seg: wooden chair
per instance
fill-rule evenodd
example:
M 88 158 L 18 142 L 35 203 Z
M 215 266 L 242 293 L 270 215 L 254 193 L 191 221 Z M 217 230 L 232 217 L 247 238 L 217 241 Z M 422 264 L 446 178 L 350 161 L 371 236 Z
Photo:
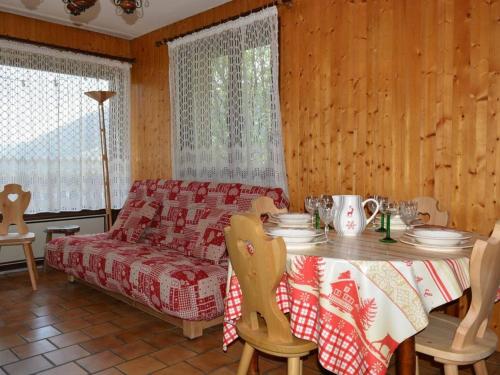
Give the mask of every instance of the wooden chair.
M 419 215 L 424 216 L 429 216 L 428 224 L 432 225 L 447 226 L 448 222 L 448 211 L 440 211 L 438 208 L 438 201 L 432 197 L 423 196 L 412 199 L 417 202 Z
M 23 191 L 21 186 L 17 184 L 8 184 L 0 194 L 0 212 L 2 215 L 2 220 L 0 223 L 0 246 L 23 246 L 30 278 L 33 290 L 37 291 L 37 281 L 38 277 L 32 249 L 32 243 L 35 239 L 35 234 L 28 231 L 28 227 L 24 221 L 23 216 L 29 204 L 31 197 L 31 193 Z M 17 233 L 8 233 L 9 225 L 16 224 Z
M 287 208 L 278 208 L 275 206 L 274 201 L 270 197 L 262 196 L 252 201 L 251 206 L 250 212 L 255 214 L 259 217 L 264 214 L 275 214 L 284 213 L 288 212 Z
M 317 347 L 315 343 L 297 338 L 292 335 L 289 322 L 284 314 L 280 310 L 276 301 L 276 289 L 285 271 L 286 255 L 285 244 L 281 238 L 271 239 L 265 235 L 261 222 L 256 215 L 234 215 L 231 219 L 231 226 L 225 229 L 226 241 L 231 262 L 239 281 L 242 292 L 242 316 L 237 325 L 238 334 L 245 342 L 237 374 L 243 375 L 247 373 L 253 354 L 255 350 L 276 356 L 288 358 L 288 375 L 299 375 L 302 370 L 302 363 L 301 358 Z
M 422 353 L 433 356 L 436 361 L 444 364 L 445 375 L 458 375 L 458 366 L 473 364 L 476 375 L 487 375 L 485 359 L 496 350 L 497 338 L 494 331 L 488 328 L 488 323 L 500 281 L 500 221 L 498 221 L 491 236 L 487 242 L 480 240 L 476 241 L 472 253 L 470 264 L 470 271 L 472 298 L 471 305 L 465 317 L 462 321 L 457 318 L 441 313 L 432 313 L 429 326 L 416 336 L 416 351 Z

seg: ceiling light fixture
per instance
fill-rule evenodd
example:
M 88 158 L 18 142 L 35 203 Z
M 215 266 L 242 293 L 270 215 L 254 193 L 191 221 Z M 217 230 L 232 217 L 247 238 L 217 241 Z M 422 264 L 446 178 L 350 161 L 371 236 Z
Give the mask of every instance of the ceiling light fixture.
M 74 16 L 78 16 L 85 11 L 91 7 L 94 6 L 97 0 L 62 0 L 66 7 L 69 12 Z M 121 9 L 124 13 L 129 14 L 133 14 L 137 8 L 142 8 L 143 4 L 143 0 L 113 0 L 114 4 Z

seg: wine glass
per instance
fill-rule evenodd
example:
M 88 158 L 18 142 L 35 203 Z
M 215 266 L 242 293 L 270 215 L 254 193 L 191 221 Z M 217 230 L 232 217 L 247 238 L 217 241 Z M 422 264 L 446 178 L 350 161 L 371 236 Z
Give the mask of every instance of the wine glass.
M 377 208 L 377 206 L 373 201 L 370 201 L 367 203 L 367 207 L 370 215 L 372 215 L 374 214 Z M 375 201 L 379 202 L 379 200 L 380 196 L 376 195 L 370 195 L 366 197 L 368 198 L 366 199 L 374 199 Z M 377 226 L 377 225 L 374 219 L 371 223 L 372 228 L 376 228 Z
M 399 212 L 401 219 L 405 224 L 407 229 L 411 229 L 412 225 L 411 224 L 417 219 L 418 215 L 418 206 L 416 201 L 404 201 L 399 203 Z
M 312 222 L 315 228 L 319 229 L 320 224 L 320 220 L 319 216 L 318 209 L 320 202 L 320 198 L 310 195 L 305 198 L 305 206 L 306 210 L 312 217 Z
M 386 232 L 386 230 L 384 226 L 385 216 L 386 216 L 382 209 L 382 206 L 386 203 L 388 202 L 388 197 L 380 196 L 375 196 L 378 198 L 374 198 L 378 201 L 380 209 L 381 215 L 380 223 L 380 227 L 374 231 L 379 232 Z
M 318 209 L 319 211 L 319 216 L 321 220 L 325 225 L 325 236 L 327 236 L 329 229 L 329 225 L 334 219 L 335 211 L 335 207 L 332 200 L 332 202 L 330 202 L 326 200 L 322 201 Z
M 391 215 L 396 215 L 399 211 L 399 205 L 395 202 L 384 200 L 384 201 L 381 206 L 382 213 L 386 216 L 387 220 L 386 225 L 386 235 L 383 239 L 378 240 L 385 243 L 393 243 L 397 242 L 397 241 L 391 238 L 390 235 L 390 223 Z

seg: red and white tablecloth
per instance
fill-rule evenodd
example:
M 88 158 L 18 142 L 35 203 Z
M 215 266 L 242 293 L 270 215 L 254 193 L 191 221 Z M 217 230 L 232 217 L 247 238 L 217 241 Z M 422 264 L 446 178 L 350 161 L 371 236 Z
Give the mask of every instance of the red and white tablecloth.
M 277 301 L 283 312 L 290 312 L 290 325 L 295 336 L 318 343 L 318 358 L 323 367 L 337 374 L 385 374 L 392 354 L 400 343 L 426 327 L 430 310 L 460 297 L 470 285 L 468 256 L 431 257 L 416 256 L 414 260 L 406 254 L 399 260 L 385 260 L 386 254 L 379 250 L 380 259 L 366 259 L 358 253 L 348 260 L 346 254 L 341 257 L 295 255 L 289 252 L 287 258 L 287 270 L 277 291 Z M 237 338 L 235 323 L 241 315 L 241 290 L 236 276 L 231 275 L 229 291 L 225 301 L 224 336 L 224 348 Z M 395 251 L 404 248 L 399 244 L 394 247 Z M 377 258 L 377 251 L 372 257 Z

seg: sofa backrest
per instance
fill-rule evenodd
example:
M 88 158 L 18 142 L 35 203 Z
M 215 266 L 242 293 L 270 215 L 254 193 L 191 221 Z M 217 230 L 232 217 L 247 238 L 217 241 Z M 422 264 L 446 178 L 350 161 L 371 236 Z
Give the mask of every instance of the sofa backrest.
M 224 183 L 172 180 L 141 180 L 135 181 L 129 193 L 128 198 L 137 199 L 151 198 L 160 202 L 162 206 L 150 225 L 145 231 L 139 242 L 149 243 L 153 245 L 166 247 L 182 251 L 188 256 L 192 256 L 218 262 L 225 257 L 226 251 L 224 236 L 224 228 L 229 225 L 230 216 L 235 212 L 245 212 L 249 210 L 254 199 L 263 196 L 271 197 L 278 208 L 288 207 L 289 203 L 282 189 L 246 185 L 234 183 Z

